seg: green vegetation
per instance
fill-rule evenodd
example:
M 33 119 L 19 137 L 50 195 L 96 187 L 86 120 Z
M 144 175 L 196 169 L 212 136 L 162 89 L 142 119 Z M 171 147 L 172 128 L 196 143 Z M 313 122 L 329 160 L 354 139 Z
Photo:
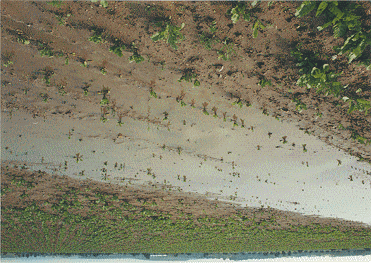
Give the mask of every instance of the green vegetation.
M 207 50 L 211 50 L 213 45 L 220 42 L 220 40 L 216 37 L 215 33 L 217 29 L 216 26 L 216 21 L 213 21 L 212 26 L 210 26 L 210 32 L 202 32 L 199 34 L 199 38 L 202 45 L 203 44 Z
M 13 64 L 14 62 L 12 60 L 14 56 L 14 53 L 12 52 L 4 52 L 4 54 L 1 54 L 2 59 L 3 63 L 2 63 L 4 67 L 7 67 Z
M 170 24 L 167 22 L 159 22 L 155 24 L 159 27 L 161 27 L 161 31 L 158 32 L 154 34 L 151 38 L 154 42 L 161 40 L 165 41 L 170 44 L 171 47 L 176 50 L 178 47 L 175 45 L 185 38 L 184 37 L 183 34 L 179 31 L 184 28 L 185 24 L 183 22 L 181 26 L 181 27 L 174 26 Z
M 334 47 L 334 50 L 340 55 L 347 53 L 348 63 L 351 63 L 352 61 L 361 57 L 363 52 L 371 42 L 371 35 L 370 28 L 366 29 L 361 26 L 360 16 L 355 15 L 356 9 L 360 7 L 360 5 L 352 2 L 343 2 L 333 1 L 329 2 L 325 1 L 318 2 L 314 1 L 305 1 L 298 9 L 295 14 L 298 17 L 302 17 L 308 14 L 313 10 L 317 10 L 316 17 L 322 14 L 326 18 L 328 22 L 321 26 L 316 27 L 320 31 L 328 27 L 332 24 L 333 26 L 334 37 L 337 38 L 345 36 L 349 30 L 355 32 L 347 38 L 342 47 Z M 369 71 L 371 68 L 371 64 L 369 59 L 362 61 Z M 332 58 L 335 60 L 337 55 Z
M 103 94 L 103 98 L 101 100 L 100 105 L 103 106 L 109 104 L 109 101 L 107 97 L 106 96 L 109 92 L 110 94 L 110 89 L 108 87 L 104 87 L 103 85 L 103 90 L 99 92 L 99 94 Z
M 47 4 L 52 6 L 55 7 L 60 8 L 63 3 L 64 5 L 63 1 L 54 0 L 50 2 L 47 2 Z
M 300 114 L 303 110 L 307 110 L 307 108 L 306 104 L 304 104 L 299 98 L 293 98 L 292 101 L 296 103 L 296 109 Z
M 126 49 L 126 47 L 122 42 L 117 39 L 116 38 L 113 44 L 115 44 L 109 48 L 109 51 L 119 56 L 120 57 L 124 56 L 123 55 L 122 51 Z
M 217 52 L 219 61 L 221 59 L 222 59 L 226 61 L 230 60 L 233 52 L 236 56 L 236 52 L 234 49 L 235 44 L 234 44 L 232 40 L 228 38 L 227 38 L 221 43 L 223 43 L 223 47 L 219 50 Z
M 105 41 L 103 37 L 102 36 L 102 30 L 96 29 L 95 30 L 94 28 L 93 33 L 94 31 L 93 36 L 91 36 L 88 40 L 97 44 L 100 43 L 105 43 Z
M 131 48 L 131 52 L 133 52 L 133 55 L 129 57 L 129 61 L 131 62 L 136 61 L 134 62 L 139 63 L 145 60 L 143 57 L 144 56 L 139 55 L 138 50 L 138 49 L 134 43 L 132 43 Z
M 105 8 L 109 7 L 108 6 L 108 2 L 105 0 L 100 0 L 100 1 L 100 5 Z M 99 0 L 92 0 L 90 1 L 94 3 L 99 1 Z
M 192 82 L 193 81 L 193 87 L 200 86 L 200 82 L 197 79 L 198 74 L 194 73 L 192 69 L 186 69 L 183 74 L 179 80 L 177 81 L 180 82 L 184 81 L 188 82 Z M 194 81 L 192 80 L 194 79 Z
M 256 38 L 258 34 L 258 30 L 260 29 L 264 29 L 267 27 L 263 25 L 263 24 L 257 17 L 252 15 L 252 9 L 248 9 L 247 7 L 248 7 L 246 2 L 237 2 L 236 6 L 231 9 L 226 13 L 230 15 L 231 15 L 231 19 L 233 23 L 237 23 L 241 17 L 246 21 L 249 22 L 251 19 L 251 17 L 255 19 L 255 22 L 253 28 L 253 38 Z M 255 1 L 250 4 L 254 7 L 253 8 L 257 5 L 258 1 Z
M 17 41 L 18 43 L 26 45 L 30 44 L 30 41 L 26 39 L 26 38 L 22 36 L 18 36 Z
M 260 80 L 258 84 L 262 87 L 265 87 L 267 85 L 272 86 L 271 80 L 268 80 L 264 78 L 261 80 Z

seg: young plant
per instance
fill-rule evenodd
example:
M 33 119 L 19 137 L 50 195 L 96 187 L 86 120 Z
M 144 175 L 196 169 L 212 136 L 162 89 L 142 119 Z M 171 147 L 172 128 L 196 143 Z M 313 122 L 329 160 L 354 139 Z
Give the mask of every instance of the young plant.
M 157 94 L 154 92 L 152 86 L 150 89 L 150 97 L 152 97 L 157 98 Z
M 168 112 L 164 111 L 166 112 L 163 112 L 164 116 L 163 120 L 168 120 L 168 114 L 169 116 Z
M 205 101 L 202 105 L 203 105 L 203 112 L 205 115 L 209 115 L 209 114 L 206 109 L 206 108 L 208 105 L 207 101 L 206 103 Z
M 178 81 L 179 82 L 183 81 L 183 80 L 187 82 L 192 82 L 192 79 L 196 79 L 193 82 L 193 87 L 199 86 L 200 84 L 200 83 L 197 79 L 197 74 L 192 71 L 194 70 L 189 70 L 189 69 L 185 71 L 183 75 Z
M 241 123 L 241 128 L 244 128 L 245 127 L 244 122 L 244 120 L 242 119 L 240 119 Z
M 241 108 L 242 108 L 243 104 L 242 105 L 242 101 L 239 97 L 238 100 L 237 100 L 231 104 L 234 105 L 232 106 L 237 105 Z
M 195 108 L 195 100 L 193 98 L 191 101 L 191 107 L 194 108 Z
M 216 53 L 220 56 L 218 56 L 218 60 L 222 59 L 225 61 L 227 61 L 231 59 L 232 53 L 237 54 L 235 50 L 234 49 L 235 44 L 233 43 L 231 39 L 227 38 L 222 42 L 224 44 L 222 48 Z
M 3 62 L 4 60 L 3 65 L 5 67 L 7 67 L 13 64 L 12 58 L 14 57 L 14 51 L 12 52 L 5 52 L 5 53 L 1 55 L 2 59 Z
M 302 144 L 303 150 L 303 152 L 307 152 L 306 145 L 307 144 Z
M 283 136 L 282 138 L 283 140 L 283 144 L 286 144 L 288 142 L 286 140 L 287 136 Z
M 65 90 L 65 85 L 63 84 L 59 84 L 58 86 L 57 84 L 58 93 L 63 96 L 67 94 L 67 92 Z
M 46 103 L 47 102 L 49 97 L 47 93 L 40 93 L 39 96 L 44 100 L 42 101 Z
M 301 101 L 299 98 L 294 98 L 292 101 L 296 103 L 296 109 L 300 114 L 303 110 L 307 110 L 307 108 L 306 104 L 305 104 L 302 102 Z
M 161 31 L 151 36 L 152 41 L 156 42 L 160 40 L 166 41 L 166 42 L 170 44 L 170 46 L 174 48 L 173 49 L 177 50 L 178 47 L 175 45 L 184 39 L 184 37 L 182 33 L 179 32 L 184 28 L 185 24 L 183 22 L 181 26 L 182 27 L 173 26 L 166 22 L 161 22 L 163 23 L 157 23 L 156 25 L 161 27 Z
M 179 146 L 180 147 L 177 147 L 178 154 L 180 155 L 182 150 L 183 149 Z
M 270 132 L 268 132 L 269 139 L 270 138 L 271 138 L 272 133 Z
M 17 41 L 18 43 L 26 45 L 30 44 L 30 41 L 26 39 L 26 38 L 22 36 L 18 36 Z
M 223 121 L 226 122 L 226 116 L 227 112 L 224 112 L 223 115 Z
M 82 157 L 84 156 L 79 154 L 81 153 L 78 153 L 72 158 L 76 159 L 77 164 L 79 161 L 82 161 Z
M 41 53 L 39 54 L 43 57 L 46 56 L 50 58 L 54 56 L 54 54 L 52 50 L 47 46 L 45 46 L 42 44 L 40 44 L 40 45 L 42 49 L 38 51 Z
M 136 44 L 132 43 L 131 50 L 132 53 L 133 51 L 133 55 L 129 57 L 129 59 L 130 63 L 134 62 L 139 63 L 145 60 L 143 57 L 144 56 L 139 55 L 138 50 L 138 48 L 134 45 Z
M 115 39 L 114 44 L 114 45 L 109 48 L 109 51 L 119 56 L 120 57 L 124 56 L 123 55 L 122 51 L 126 49 L 126 47 L 122 42 L 117 39 Z
M 103 90 L 97 93 L 99 94 L 103 94 L 103 98 L 101 100 L 100 105 L 103 105 L 101 106 L 109 104 L 109 100 L 106 97 L 107 94 L 110 93 L 110 89 L 108 87 L 104 87 L 103 85 Z
M 232 117 L 233 125 L 233 127 L 238 126 L 237 121 L 238 117 L 234 114 Z
M 103 74 L 101 75 L 106 75 L 107 73 L 107 72 L 105 67 L 101 67 L 100 70 L 100 72 Z
M 272 86 L 271 80 L 269 80 L 269 81 L 264 78 L 265 79 L 260 80 L 258 84 L 262 87 L 265 87 L 267 85 Z
M 88 96 L 88 89 L 89 89 L 91 85 L 85 82 L 83 84 L 86 86 L 82 87 L 83 91 L 85 96 Z
M 212 110 L 214 113 L 213 117 L 216 118 L 218 117 L 217 113 L 217 109 L 219 109 L 214 106 L 212 109 Z
M 105 41 L 103 37 L 102 36 L 102 30 L 96 29 L 95 30 L 94 28 L 93 33 L 94 31 L 93 36 L 91 36 L 88 40 L 97 44 L 101 43 L 105 43 Z
M 199 38 L 202 45 L 203 44 L 207 50 L 211 50 L 212 46 L 215 43 L 219 43 L 220 41 L 216 36 L 214 33 L 215 33 L 217 29 L 216 26 L 216 21 L 213 21 L 212 25 L 210 28 L 210 33 L 206 32 L 203 32 L 199 34 Z

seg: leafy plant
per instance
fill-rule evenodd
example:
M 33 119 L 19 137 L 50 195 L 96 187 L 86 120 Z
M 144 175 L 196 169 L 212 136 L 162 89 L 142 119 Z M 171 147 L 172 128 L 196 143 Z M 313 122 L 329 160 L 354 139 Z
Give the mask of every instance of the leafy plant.
M 347 97 L 343 97 L 342 99 L 346 102 L 349 101 L 349 108 L 348 113 L 350 114 L 355 110 L 357 110 L 361 112 L 365 112 L 365 115 L 369 114 L 368 113 L 368 111 L 371 107 L 371 102 L 361 98 L 355 99 L 351 99 Z
M 30 41 L 26 39 L 26 38 L 22 36 L 18 36 L 17 41 L 19 43 L 26 45 L 30 44 Z
M 139 55 L 138 50 L 138 48 L 134 45 L 136 44 L 132 43 L 131 50 L 133 53 L 133 55 L 129 57 L 129 59 L 130 63 L 134 61 L 137 63 L 139 63 L 145 60 L 143 57 L 144 56 Z
M 47 102 L 49 97 L 47 93 L 40 93 L 39 96 L 44 100 L 42 101 L 46 103 Z
M 47 2 L 47 4 L 52 6 L 55 7 L 60 8 L 63 3 L 63 1 L 54 0 L 50 2 Z
M 263 25 L 261 21 L 257 19 L 253 27 L 253 38 L 257 38 L 259 28 L 260 29 L 264 29 L 267 27 Z
M 72 158 L 76 159 L 77 164 L 79 161 L 82 161 L 82 157 L 84 156 L 79 154 L 81 153 L 78 153 Z
M 68 93 L 64 90 L 65 86 L 66 85 L 60 84 L 58 86 L 57 84 L 58 93 L 63 96 L 67 94 Z
M 109 7 L 108 6 L 108 2 L 105 0 L 100 0 L 100 1 L 100 5 L 105 8 Z M 92 0 L 90 1 L 94 3 L 99 1 L 99 0 Z
M 221 59 L 227 61 L 231 59 L 232 52 L 233 53 L 236 55 L 236 51 L 234 50 L 234 46 L 235 44 L 228 38 L 226 38 L 222 43 L 224 44 L 222 48 L 218 51 L 217 52 L 219 61 Z
M 103 75 L 106 75 L 107 72 L 105 68 L 103 66 L 102 68 L 101 66 L 100 71 Z
M 191 70 L 186 70 L 179 80 L 177 81 L 179 82 L 183 81 L 183 80 L 187 82 L 192 82 L 192 79 L 196 79 L 193 82 L 193 87 L 199 86 L 200 84 L 201 83 L 197 80 L 197 76 L 199 76 Z
M 51 78 L 54 74 L 53 70 L 48 67 L 44 68 L 42 71 L 41 69 L 41 72 L 44 76 L 43 80 L 44 79 L 47 86 L 49 86 L 51 82 L 50 81 Z
M 242 108 L 243 104 L 242 105 L 242 101 L 239 97 L 238 100 L 237 100 L 231 104 L 234 105 L 232 106 L 237 105 L 241 108 Z
M 109 48 L 109 51 L 119 56 L 120 57 L 124 56 L 123 55 L 122 51 L 126 49 L 126 46 L 117 39 L 116 40 L 115 38 L 114 45 Z
M 206 103 L 205 101 L 202 105 L 203 105 L 203 112 L 205 115 L 209 115 L 209 114 L 206 109 L 206 108 L 208 105 L 207 101 Z
M 156 33 L 152 36 L 151 37 L 152 41 L 156 42 L 160 40 L 166 41 L 172 47 L 176 50 L 178 47 L 175 45 L 178 43 L 182 40 L 184 39 L 184 37 L 182 33 L 179 32 L 184 28 L 185 24 L 183 23 L 182 22 L 181 27 L 174 26 L 170 24 L 166 23 L 158 23 L 155 25 L 162 27 L 161 31 Z
M 94 29 L 93 32 L 94 32 L 93 36 L 91 36 L 88 40 L 97 44 L 100 43 L 104 43 L 105 41 L 102 37 L 102 30 Z
M 307 108 L 306 104 L 305 104 L 302 102 L 301 101 L 299 98 L 293 98 L 292 101 L 296 103 L 296 109 L 300 114 L 303 110 L 307 110 Z
M 50 58 L 54 56 L 54 54 L 52 50 L 48 47 L 43 45 L 40 45 L 44 48 L 39 51 L 41 56 L 43 57 L 46 56 Z
M 103 86 L 103 90 L 97 93 L 99 94 L 103 94 L 103 98 L 101 100 L 100 105 L 105 105 L 109 104 L 109 100 L 106 97 L 107 94 L 110 93 L 110 90 L 107 86 L 107 88 Z
M 207 50 L 211 50 L 213 44 L 221 42 L 220 41 L 216 36 L 214 33 L 215 33 L 217 29 L 216 26 L 216 21 L 213 21 L 212 25 L 209 30 L 210 30 L 210 33 L 206 32 L 202 32 L 199 34 L 199 38 L 202 45 L 203 44 Z
M 268 80 L 264 78 L 261 80 L 260 80 L 258 84 L 262 87 L 265 87 L 267 85 L 272 86 L 271 80 Z

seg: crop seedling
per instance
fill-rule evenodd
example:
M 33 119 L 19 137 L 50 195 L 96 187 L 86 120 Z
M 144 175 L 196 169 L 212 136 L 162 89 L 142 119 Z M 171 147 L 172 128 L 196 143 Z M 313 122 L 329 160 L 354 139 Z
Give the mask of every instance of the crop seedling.
M 168 114 L 169 116 L 168 112 L 164 111 L 166 112 L 163 112 L 164 116 L 163 120 L 168 120 Z
M 42 45 L 44 44 L 39 44 L 42 49 L 40 50 L 39 51 L 39 52 L 42 57 L 46 56 L 50 58 L 54 56 L 54 54 L 52 50 L 47 46 Z
M 57 84 L 58 93 L 63 96 L 67 94 L 67 93 L 64 88 L 65 88 L 65 85 L 61 84 L 59 84 L 58 86 Z
M 214 106 L 212 109 L 212 110 L 214 113 L 213 117 L 216 118 L 218 117 L 217 113 L 217 109 L 219 109 Z
M 26 38 L 22 36 L 18 36 L 17 41 L 18 43 L 26 45 L 30 44 L 30 41 L 26 39 Z
M 182 150 L 183 149 L 179 146 L 180 147 L 177 147 L 178 154 L 180 155 Z
M 203 32 L 199 34 L 199 38 L 202 45 L 203 44 L 207 50 L 211 50 L 213 44 L 215 43 L 219 43 L 220 41 L 216 36 L 214 33 L 215 33 L 217 29 L 216 26 L 216 21 L 213 21 L 212 26 L 210 26 L 210 33 L 207 32 Z
M 233 121 L 233 127 L 238 126 L 237 122 L 237 118 L 238 119 L 236 115 L 235 114 L 232 116 L 232 120 L 230 121 Z
M 303 110 L 307 110 L 307 108 L 306 104 L 305 104 L 302 102 L 301 101 L 299 98 L 294 98 L 292 101 L 296 103 L 296 111 L 297 109 L 300 114 Z
M 231 104 L 234 105 L 232 106 L 237 105 L 241 108 L 242 108 L 243 104 L 242 105 L 242 101 L 239 97 L 238 100 L 237 100 Z
M 100 5 L 105 8 L 109 7 L 108 6 L 108 2 L 105 0 L 100 0 L 100 1 Z M 90 1 L 94 3 L 99 1 L 99 0 L 92 0 Z
M 227 112 L 224 112 L 223 115 L 223 121 L 226 122 L 226 116 Z
M 89 37 L 89 39 L 88 40 L 97 44 L 100 43 L 105 43 L 105 41 L 103 37 L 102 36 L 102 30 L 98 29 L 93 29 L 93 36 Z
M 288 142 L 286 140 L 287 136 L 283 136 L 282 138 L 283 140 L 283 144 L 286 144 Z
M 209 114 L 206 109 L 206 108 L 208 105 L 207 101 L 206 103 L 205 101 L 202 105 L 203 105 L 203 112 L 205 115 L 209 115 Z
M 101 100 L 100 105 L 103 105 L 101 106 L 109 104 L 109 100 L 106 97 L 107 94 L 110 93 L 110 89 L 108 87 L 104 87 L 103 85 L 103 90 L 97 93 L 99 94 L 103 94 L 103 98 Z
M 150 89 L 150 97 L 152 97 L 157 98 L 157 94 L 154 92 L 152 86 Z
M 108 112 L 108 108 L 106 107 L 101 107 L 101 115 L 102 113 L 100 120 L 101 121 L 104 123 L 108 120 L 106 117 L 107 114 L 109 114 Z
M 106 75 L 107 73 L 106 69 L 103 67 L 102 68 L 101 66 L 100 71 L 102 74 L 102 75 Z
M 227 61 L 231 59 L 231 57 L 232 53 L 237 54 L 235 50 L 234 49 L 234 44 L 231 39 L 227 38 L 222 42 L 224 44 L 222 48 L 216 53 L 220 56 L 218 56 L 218 60 L 222 59 L 225 61 Z
M 192 79 L 196 79 L 193 82 L 193 87 L 199 86 L 200 84 L 200 83 L 197 79 L 197 74 L 192 71 L 194 70 L 188 69 L 187 69 L 178 81 L 179 82 L 183 81 L 183 80 L 187 82 L 192 82 Z
M 3 64 L 4 67 L 7 67 L 13 64 L 14 62 L 13 63 L 12 59 L 14 56 L 14 51 L 12 52 L 4 52 L 6 53 L 1 55 L 2 57 L 2 61 L 4 61 Z
M 155 26 L 161 27 L 161 31 L 156 33 L 152 36 L 151 37 L 152 41 L 156 42 L 160 40 L 167 41 L 173 49 L 177 50 L 178 47 L 175 45 L 184 39 L 183 35 L 180 31 L 184 28 L 185 24 L 183 23 L 182 22 L 181 27 L 174 26 L 170 24 L 167 22 L 159 22 L 155 24 L 157 25 Z
M 194 108 L 195 108 L 195 100 L 193 98 L 191 101 L 191 107 Z
M 42 101 L 46 103 L 47 102 L 49 97 L 47 93 L 40 93 L 39 96 L 44 100 Z
M 60 8 L 63 3 L 63 1 L 53 0 L 54 1 L 47 2 L 47 4 L 57 8 Z
M 270 132 L 268 132 L 269 139 L 270 138 L 271 138 L 272 133 Z
M 138 50 L 138 48 L 134 45 L 136 44 L 132 43 L 131 48 L 131 52 L 133 52 L 133 55 L 129 57 L 129 60 L 131 64 L 134 60 L 137 63 L 139 63 L 145 60 L 143 57 L 144 56 L 139 55 Z
M 79 154 L 81 153 L 78 153 L 72 158 L 76 159 L 77 164 L 79 161 L 82 161 L 82 157 L 84 156 Z
M 302 144 L 303 150 L 303 152 L 307 152 L 306 145 L 307 144 Z
M 245 127 L 244 122 L 244 120 L 242 119 L 240 119 L 241 123 L 241 128 L 244 128 Z
M 117 39 L 115 39 L 114 44 L 114 45 L 109 48 L 109 51 L 119 56 L 120 57 L 124 56 L 123 55 L 122 51 L 126 49 L 126 47 L 122 42 Z
M 264 78 L 265 79 L 260 80 L 258 84 L 262 87 L 265 87 L 267 85 L 272 86 L 271 80 L 269 80 L 269 81 Z
M 88 96 L 88 89 L 89 89 L 91 85 L 85 82 L 83 84 L 86 86 L 82 87 L 83 91 L 85 96 Z

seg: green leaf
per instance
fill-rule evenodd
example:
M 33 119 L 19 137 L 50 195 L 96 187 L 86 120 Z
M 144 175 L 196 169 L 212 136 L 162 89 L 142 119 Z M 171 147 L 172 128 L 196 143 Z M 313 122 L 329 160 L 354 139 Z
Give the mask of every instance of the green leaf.
M 322 1 L 317 10 L 316 17 L 317 17 L 325 10 L 328 5 L 329 4 L 325 1 Z
M 305 1 L 305 2 L 301 4 L 301 6 L 297 10 L 295 14 L 295 16 L 299 17 L 299 18 L 304 16 L 306 15 L 313 10 L 316 6 L 316 2 L 314 1 Z
M 257 38 L 258 33 L 259 21 L 256 21 L 253 28 L 253 38 Z

